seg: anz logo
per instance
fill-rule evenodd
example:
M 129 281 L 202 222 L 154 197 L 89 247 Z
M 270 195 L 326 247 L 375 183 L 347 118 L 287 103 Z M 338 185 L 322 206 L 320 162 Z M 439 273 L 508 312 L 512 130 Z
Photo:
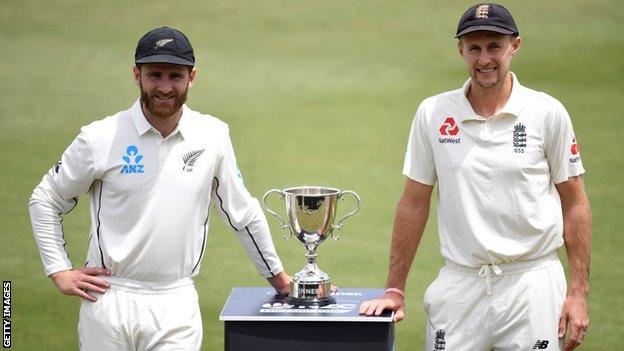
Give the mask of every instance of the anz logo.
M 126 149 L 126 155 L 122 156 L 122 158 L 125 163 L 122 167 L 120 173 L 128 174 L 131 173 L 144 173 L 144 166 L 141 162 L 143 158 L 139 153 L 137 146 L 133 145 L 129 145 Z

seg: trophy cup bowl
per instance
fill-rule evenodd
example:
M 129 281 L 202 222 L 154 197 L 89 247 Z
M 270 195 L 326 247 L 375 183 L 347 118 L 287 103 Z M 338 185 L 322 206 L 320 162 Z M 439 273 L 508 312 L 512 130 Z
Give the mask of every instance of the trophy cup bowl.
M 320 186 L 301 186 L 282 190 L 272 189 L 266 192 L 263 198 L 263 202 L 265 210 L 280 220 L 282 229 L 288 229 L 290 234 L 283 237 L 287 239 L 294 235 L 306 248 L 306 265 L 304 269 L 293 275 L 290 287 L 289 303 L 300 306 L 322 306 L 335 303 L 335 299 L 331 296 L 331 280 L 328 274 L 320 270 L 316 262 L 316 251 L 319 245 L 329 236 L 338 240 L 338 236 L 334 235 L 334 229 L 340 230 L 345 219 L 352 216 L 359 210 L 361 200 L 355 192 L 348 190 L 342 191 L 338 189 Z M 347 194 L 354 196 L 357 203 L 355 209 L 343 216 L 335 225 L 334 223 L 338 202 Z M 268 207 L 267 202 L 268 195 L 275 192 L 280 194 L 280 198 L 285 202 L 287 221 Z

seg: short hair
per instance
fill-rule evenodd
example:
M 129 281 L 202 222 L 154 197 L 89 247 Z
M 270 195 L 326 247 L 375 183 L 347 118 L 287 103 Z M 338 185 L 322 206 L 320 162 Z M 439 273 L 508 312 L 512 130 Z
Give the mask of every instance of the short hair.
M 143 65 L 146 65 L 146 63 L 136 63 L 135 65 L 138 69 L 140 72 Z M 191 73 L 194 67 L 194 66 L 179 65 L 186 67 L 188 70 L 189 74 Z

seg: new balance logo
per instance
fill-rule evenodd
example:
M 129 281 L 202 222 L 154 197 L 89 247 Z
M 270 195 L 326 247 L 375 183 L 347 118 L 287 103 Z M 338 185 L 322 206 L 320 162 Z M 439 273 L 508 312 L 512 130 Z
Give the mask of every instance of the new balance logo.
M 548 347 L 549 341 L 547 340 L 537 340 L 533 347 L 532 346 L 532 350 L 543 349 L 547 349 Z
M 182 169 L 187 172 L 192 172 L 195 164 L 197 160 L 201 155 L 204 151 L 206 149 L 200 149 L 202 150 L 197 150 L 188 152 L 183 155 L 182 157 L 184 164 L 183 168 Z
M 133 145 L 129 145 L 126 149 L 126 155 L 122 156 L 122 160 L 126 163 L 121 167 L 120 173 L 127 174 L 140 173 L 144 173 L 144 166 L 141 162 L 143 158 L 139 153 L 137 146 Z

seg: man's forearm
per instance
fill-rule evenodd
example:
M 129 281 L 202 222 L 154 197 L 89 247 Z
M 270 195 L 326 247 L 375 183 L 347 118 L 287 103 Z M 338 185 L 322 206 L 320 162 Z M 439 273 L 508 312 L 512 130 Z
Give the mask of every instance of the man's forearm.
M 568 208 L 564 208 L 564 240 L 568 257 L 568 262 L 570 274 L 570 283 L 569 295 L 579 295 L 587 298 L 589 287 L 589 275 L 590 263 L 591 241 L 591 217 L 588 203 L 586 197 Z
M 564 231 L 563 236 L 568 258 L 568 263 L 570 274 L 570 287 L 568 293 L 571 296 L 587 297 L 589 288 L 589 276 L 591 244 L 591 214 L 588 200 L 584 190 L 584 184 L 582 176 L 577 176 L 557 185 L 557 189 L 561 199 L 563 218 Z
M 40 254 L 46 275 L 50 275 L 57 272 L 72 269 L 73 267 L 64 246 L 65 242 L 63 236 L 61 218 L 58 210 L 51 205 L 43 202 L 31 201 L 29 208 L 31 223 L 34 235 Z
M 397 207 L 394 225 L 391 248 L 389 269 L 386 287 L 391 288 L 397 288 L 404 290 L 408 274 L 414 257 L 422 237 L 429 213 L 429 201 L 425 201 L 417 204 L 409 203 L 402 200 Z

